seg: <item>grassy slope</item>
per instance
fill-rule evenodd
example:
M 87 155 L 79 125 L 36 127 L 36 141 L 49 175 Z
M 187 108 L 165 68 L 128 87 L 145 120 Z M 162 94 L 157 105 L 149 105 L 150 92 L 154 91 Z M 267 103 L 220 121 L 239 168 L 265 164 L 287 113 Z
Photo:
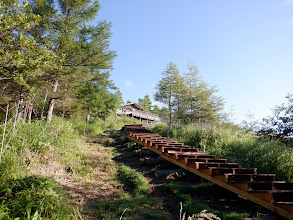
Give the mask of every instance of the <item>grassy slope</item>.
M 83 184 L 91 185 L 91 180 L 98 166 L 97 164 L 93 165 L 91 160 L 87 157 L 91 157 L 86 150 L 84 141 L 81 136 L 85 134 L 101 134 L 104 130 L 121 129 L 124 124 L 138 122 L 128 118 L 118 118 L 114 116 L 106 121 L 100 120 L 92 121 L 88 123 L 84 122 L 69 121 L 56 117 L 49 123 L 41 121 L 36 121 L 29 125 L 20 123 L 16 124 L 8 123 L 4 137 L 3 152 L 0 165 L 0 197 L 1 201 L 0 208 L 0 219 L 12 219 L 16 218 L 25 219 L 37 218 L 48 219 L 81 219 L 81 211 L 80 207 L 70 204 L 66 201 L 67 196 L 64 192 L 63 187 L 71 187 L 66 183 L 62 184 L 62 179 L 68 182 L 68 176 L 71 181 L 83 182 L 80 180 L 88 180 Z M 107 167 L 107 179 L 109 176 L 109 170 L 116 168 L 109 164 L 111 154 L 107 150 L 103 150 L 105 154 L 99 156 L 103 167 Z M 4 124 L 0 128 L 0 135 L 3 136 Z M 106 159 L 105 153 L 109 153 Z

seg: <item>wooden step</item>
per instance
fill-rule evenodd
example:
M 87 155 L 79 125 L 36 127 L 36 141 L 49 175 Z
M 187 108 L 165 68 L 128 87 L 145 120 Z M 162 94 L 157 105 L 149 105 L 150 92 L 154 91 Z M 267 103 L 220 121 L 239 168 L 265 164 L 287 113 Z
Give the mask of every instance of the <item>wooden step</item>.
M 215 176 L 227 174 L 256 174 L 256 168 L 229 168 L 213 167 L 209 167 L 205 169 L 202 169 L 198 170 L 209 175 Z
M 205 169 L 210 167 L 223 168 L 240 168 L 240 165 L 236 163 L 220 163 L 208 162 L 210 163 L 205 163 L 201 164 L 200 169 Z M 205 155 L 207 159 L 208 156 L 213 156 L 212 158 L 216 157 L 213 155 Z M 199 155 L 197 158 L 201 158 Z
M 245 182 L 262 181 L 275 181 L 275 174 L 223 174 L 225 175 L 214 176 L 214 178 L 218 179 L 224 182 L 229 182 L 229 183 L 233 182 L 238 183 Z
M 163 142 L 161 143 L 155 143 L 150 147 L 156 148 L 154 149 L 158 149 L 159 148 L 167 145 L 168 146 L 179 147 L 183 147 L 182 144 L 183 143 L 173 143 L 167 142 Z M 194 149 L 196 149 L 195 147 Z
M 171 156 L 176 154 L 178 157 L 179 155 L 183 157 L 184 155 L 184 157 L 187 156 L 192 156 L 196 155 L 194 156 L 199 155 L 197 154 L 202 152 L 185 152 L 175 151 L 171 152 L 171 151 L 169 152 L 164 155 L 168 156 L 172 157 Z
M 240 168 L 240 164 L 236 163 L 220 163 L 220 165 L 219 163 L 220 167 L 225 168 Z
M 146 145 L 150 147 L 154 145 L 159 143 L 162 144 L 167 144 L 167 145 L 172 143 L 173 144 L 177 142 L 164 140 L 159 140 L 157 141 L 147 141 Z
M 164 141 L 167 139 L 163 137 L 150 137 L 152 138 L 139 137 L 139 139 L 138 140 L 144 143 L 150 142 L 153 141 Z
M 200 169 L 200 165 L 202 164 L 211 163 L 209 162 L 214 163 L 227 163 L 227 160 L 225 159 L 219 159 L 203 158 L 198 158 L 194 159 L 189 159 L 187 163 L 187 166 L 189 166 L 193 168 L 198 170 Z M 210 175 L 209 173 L 208 175 Z
M 166 146 L 168 145 L 161 147 L 158 148 L 159 151 L 164 152 L 174 151 L 185 152 L 197 152 L 197 149 L 189 148 L 183 148 L 171 146 Z
M 293 213 L 293 202 L 274 202 L 275 205 L 292 213 Z
M 253 191 L 249 192 L 250 194 L 262 199 L 266 201 L 271 203 L 276 202 L 293 202 L 293 190 L 256 190 L 258 191 Z
M 282 190 L 293 190 L 293 182 L 277 181 L 273 183 L 273 189 Z
M 199 165 L 199 169 L 206 169 L 212 167 L 220 167 L 220 163 L 202 163 Z
M 171 158 L 176 160 L 181 159 L 188 158 L 192 158 L 194 159 L 200 156 L 208 156 L 205 152 L 201 152 L 197 151 L 198 154 L 196 155 L 186 155 L 174 154 L 170 155 Z
M 131 134 L 130 132 L 130 136 L 136 138 L 134 139 L 139 140 L 141 138 L 147 138 L 162 137 L 158 134 L 154 134 L 156 133 L 150 134 L 151 133 L 145 134 Z
M 231 185 L 235 187 L 244 191 L 264 190 L 273 190 L 273 181 L 260 181 L 258 182 L 240 182 L 242 183 L 236 182 L 227 182 Z
M 264 190 L 293 190 L 293 184 L 292 182 L 278 181 L 258 181 L 256 182 L 251 182 L 233 183 L 228 183 L 231 185 L 244 191 Z
M 205 158 L 206 154 L 205 156 L 204 153 L 198 153 L 197 151 L 197 155 L 192 155 L 192 157 L 185 157 L 177 159 L 179 163 L 180 162 L 186 164 L 194 163 L 198 162 L 202 162 L 208 159 L 210 159 L 209 157 Z

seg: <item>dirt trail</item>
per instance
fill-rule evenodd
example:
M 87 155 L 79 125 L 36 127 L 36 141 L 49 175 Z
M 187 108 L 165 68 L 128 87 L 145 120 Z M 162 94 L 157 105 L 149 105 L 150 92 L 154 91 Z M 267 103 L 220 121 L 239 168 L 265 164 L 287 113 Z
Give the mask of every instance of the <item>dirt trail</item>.
M 97 136 L 95 137 L 85 137 L 86 142 L 83 148 L 83 152 L 85 157 L 87 161 L 87 168 L 90 169 L 90 174 L 87 178 L 82 178 L 78 181 L 75 179 L 69 177 L 67 182 L 62 183 L 66 188 L 70 195 L 71 201 L 82 206 L 83 210 L 83 216 L 87 219 L 97 219 L 97 216 L 95 214 L 95 207 L 98 202 L 105 200 L 114 200 L 118 192 L 122 190 L 120 184 L 111 180 L 111 176 L 115 175 L 116 170 L 113 164 L 113 148 L 105 146 L 109 137 Z

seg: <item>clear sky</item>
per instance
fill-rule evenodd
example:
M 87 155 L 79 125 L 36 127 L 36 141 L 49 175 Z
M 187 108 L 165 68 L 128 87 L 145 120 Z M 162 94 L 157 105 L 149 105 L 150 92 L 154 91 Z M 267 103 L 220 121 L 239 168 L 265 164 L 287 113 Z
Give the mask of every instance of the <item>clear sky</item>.
M 171 61 L 175 62 L 183 75 L 189 61 L 198 66 L 200 74 L 209 85 L 216 86 L 220 90 L 217 94 L 225 99 L 225 112 L 230 113 L 232 108 L 234 122 L 238 123 L 245 119 L 245 115 L 249 112 L 253 114 L 255 120 L 271 115 L 271 111 L 274 106 L 286 102 L 285 96 L 289 93 L 293 93 L 293 0 L 100 0 L 101 9 L 97 20 L 106 20 L 112 22 L 112 28 L 111 49 L 116 50 L 118 55 L 114 63 L 114 69 L 111 73 L 111 78 L 120 89 L 123 94 L 124 101 L 135 101 L 148 93 L 153 99 L 154 89 L 154 84 L 160 80 L 167 64 Z

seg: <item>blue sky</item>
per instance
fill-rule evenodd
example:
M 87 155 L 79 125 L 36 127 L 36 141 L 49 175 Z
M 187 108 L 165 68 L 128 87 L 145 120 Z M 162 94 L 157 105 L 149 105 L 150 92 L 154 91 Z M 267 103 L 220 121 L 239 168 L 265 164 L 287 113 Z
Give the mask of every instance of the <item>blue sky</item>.
M 120 89 L 123 94 L 124 101 L 135 101 L 148 93 L 152 98 L 154 93 L 154 84 L 160 80 L 167 64 L 171 61 L 175 62 L 183 75 L 189 61 L 198 66 L 200 74 L 209 85 L 215 86 L 220 90 L 217 94 L 225 99 L 225 111 L 230 114 L 232 109 L 234 123 L 238 123 L 245 119 L 245 115 L 249 112 L 253 114 L 255 120 L 271 115 L 271 111 L 274 106 L 286 102 L 285 96 L 289 93 L 293 93 L 293 0 L 122 0 L 100 0 L 101 8 L 97 20 L 106 20 L 112 22 L 112 28 L 111 49 L 116 50 L 118 55 L 115 60 L 111 78 Z

